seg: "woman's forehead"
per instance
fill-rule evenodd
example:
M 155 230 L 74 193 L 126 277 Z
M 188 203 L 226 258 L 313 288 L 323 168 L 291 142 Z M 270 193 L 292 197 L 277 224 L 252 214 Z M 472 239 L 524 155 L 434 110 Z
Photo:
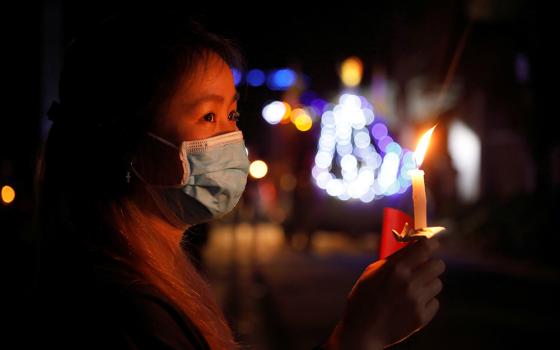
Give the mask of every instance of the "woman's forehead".
M 184 80 L 180 89 L 184 97 L 196 99 L 206 95 L 217 94 L 226 97 L 235 93 L 235 87 L 233 73 L 231 69 L 222 58 L 215 54 L 212 54 L 200 60 L 195 66 L 189 79 Z

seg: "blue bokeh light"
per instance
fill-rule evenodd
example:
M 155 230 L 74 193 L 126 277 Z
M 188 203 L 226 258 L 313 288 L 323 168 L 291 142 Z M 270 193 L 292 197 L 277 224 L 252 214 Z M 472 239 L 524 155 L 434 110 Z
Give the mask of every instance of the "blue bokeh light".
M 283 69 L 276 70 L 270 73 L 268 77 L 267 83 L 268 87 L 272 90 L 285 90 L 291 87 L 295 83 L 297 78 L 296 73 L 292 70 L 287 68 Z
M 242 73 L 237 69 L 233 68 L 232 70 L 234 78 L 234 82 L 235 86 L 237 86 L 241 83 L 242 77 Z
M 258 69 L 253 69 L 248 72 L 248 73 L 246 78 L 249 85 L 256 87 L 260 86 L 264 84 L 266 79 L 265 73 L 262 70 Z

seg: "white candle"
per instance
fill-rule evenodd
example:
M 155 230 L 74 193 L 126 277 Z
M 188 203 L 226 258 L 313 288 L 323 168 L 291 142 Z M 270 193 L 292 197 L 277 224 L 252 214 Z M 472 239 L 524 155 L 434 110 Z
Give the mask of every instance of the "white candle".
M 427 222 L 427 203 L 424 179 L 424 171 L 420 170 L 419 168 L 422 163 L 429 144 L 429 141 L 435 128 L 435 125 L 422 136 L 414 153 L 417 169 L 409 171 L 409 173 L 412 179 L 414 215 L 414 229 L 420 229 L 428 227 Z
M 409 171 L 412 179 L 412 183 L 414 214 L 414 228 L 419 229 L 427 227 L 427 204 L 425 188 L 424 177 L 424 171 L 417 169 Z

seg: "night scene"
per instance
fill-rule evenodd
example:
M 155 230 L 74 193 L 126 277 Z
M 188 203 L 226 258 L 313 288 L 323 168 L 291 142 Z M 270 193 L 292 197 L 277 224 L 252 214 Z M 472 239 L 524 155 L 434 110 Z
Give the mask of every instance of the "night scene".
M 2 36 L 3 98 L 0 145 L 0 231 L 4 239 L 6 349 L 152 349 L 231 350 L 529 349 L 552 348 L 560 328 L 560 264 L 557 256 L 560 245 L 560 139 L 555 121 L 553 67 L 544 62 L 556 48 L 542 16 L 546 10 L 529 0 L 374 1 L 367 3 L 228 3 L 41 0 L 3 4 Z

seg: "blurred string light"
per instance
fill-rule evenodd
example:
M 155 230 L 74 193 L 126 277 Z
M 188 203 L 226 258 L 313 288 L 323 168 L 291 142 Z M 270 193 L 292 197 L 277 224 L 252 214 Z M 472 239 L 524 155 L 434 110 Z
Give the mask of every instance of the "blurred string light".
M 342 62 L 340 70 L 340 78 L 345 86 L 350 87 L 355 87 L 359 85 L 361 81 L 363 73 L 363 64 L 361 60 L 357 57 L 349 57 Z
M 316 117 L 320 115 L 321 134 L 318 141 L 318 147 L 312 172 L 316 185 L 332 196 L 341 200 L 358 199 L 367 203 L 379 198 L 405 192 L 412 185 L 408 171 L 416 167 L 413 157 L 413 152 L 402 148 L 389 134 L 387 127 L 384 123 L 376 121 L 372 104 L 364 97 L 349 92 L 340 96 L 337 104 L 332 104 L 318 97 L 315 93 L 308 91 L 300 96 L 300 101 L 305 107 L 292 108 L 287 102 L 274 101 L 266 105 L 261 112 L 263 117 L 270 125 L 293 123 L 297 130 L 304 132 L 310 130 Z M 363 75 L 363 63 L 358 57 L 349 57 L 340 66 L 340 78 L 345 86 L 351 88 L 359 85 Z M 265 82 L 271 90 L 285 90 L 295 83 L 297 76 L 291 69 L 279 69 L 270 73 Z M 255 78 L 247 78 L 249 84 L 257 84 L 262 77 L 260 73 L 251 71 Z
M 268 171 L 268 167 L 266 163 L 264 161 L 260 160 L 256 160 L 251 163 L 249 169 L 249 173 L 253 178 L 258 179 L 262 178 L 266 175 Z
M 366 203 L 382 197 L 404 192 L 412 183 L 407 171 L 415 167 L 413 152 L 404 149 L 389 136 L 387 127 L 380 122 L 375 122 L 373 107 L 364 97 L 351 94 L 343 94 L 339 99 L 338 103 L 324 112 L 321 117 L 321 134 L 318 141 L 318 147 L 312 172 L 316 185 L 328 194 L 341 200 L 358 199 Z
M 15 191 L 11 186 L 7 185 L 6 185 L 2 187 L 1 192 L 1 199 L 4 204 L 8 204 L 12 203 L 15 199 Z

